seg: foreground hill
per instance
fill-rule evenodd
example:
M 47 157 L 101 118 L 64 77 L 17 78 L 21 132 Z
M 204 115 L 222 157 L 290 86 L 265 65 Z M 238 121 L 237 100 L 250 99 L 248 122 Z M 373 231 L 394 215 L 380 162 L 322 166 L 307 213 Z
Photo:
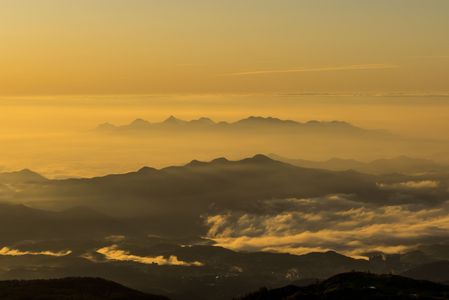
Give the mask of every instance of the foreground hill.
M 366 300 L 385 299 L 449 299 L 449 286 L 439 284 L 427 281 L 421 281 L 394 275 L 379 275 L 364 273 L 353 272 L 337 275 L 320 283 L 304 287 L 288 286 L 282 288 L 269 290 L 264 289 L 239 299 L 242 300 L 305 300 L 323 299 L 332 300 L 339 300 L 362 299 Z
M 45 279 L 84 276 L 107 279 L 150 294 L 162 294 L 174 300 L 225 300 L 257 290 L 262 286 L 279 287 L 291 285 L 305 286 L 341 273 L 353 271 L 387 273 L 392 270 L 398 274 L 406 270 L 408 266 L 392 264 L 395 262 L 351 258 L 331 251 L 322 253 L 315 252 L 302 255 L 262 252 L 238 252 L 216 246 L 200 245 L 179 245 L 180 242 L 153 238 L 139 237 L 122 241 L 106 241 L 102 239 L 90 241 L 78 241 L 62 240 L 42 242 L 23 242 L 19 245 L 11 245 L 11 255 L 0 256 L 0 280 L 25 279 Z M 200 261 L 202 266 L 163 265 L 144 263 L 143 259 L 159 256 L 167 257 L 174 256 L 180 261 L 189 262 Z M 37 253 L 45 250 L 54 252 L 62 250 L 62 245 L 73 252 L 63 256 L 31 255 L 13 256 L 13 248 L 18 252 L 33 251 Z M 421 273 L 421 279 L 429 280 L 438 274 L 448 273 L 444 265 L 440 263 L 427 273 Z M 125 251 L 121 254 L 128 254 L 128 258 L 124 257 L 120 260 L 111 259 L 112 250 Z M 105 255 L 108 251 L 97 252 L 99 248 L 109 250 L 109 256 Z M 411 274 L 405 277 L 418 279 Z
M 238 299 L 243 300 L 310 300 L 316 299 L 339 300 L 364 299 L 368 300 L 387 299 L 417 299 L 436 300 L 449 299 L 449 286 L 427 281 L 422 281 L 394 275 L 377 275 L 368 273 L 352 272 L 337 275 L 321 282 L 301 287 L 293 285 L 269 290 L 265 288 Z M 125 300 L 129 299 L 144 300 L 168 300 L 167 297 L 148 294 L 128 288 L 117 283 L 99 278 L 65 278 L 61 279 L 35 280 L 22 280 L 0 281 L 0 298 L 7 300 L 25 299 L 30 300 L 36 300 L 40 299 L 53 300 L 75 299 L 80 300 Z
M 23 299 L 32 300 L 36 299 L 55 300 L 73 299 L 82 300 L 126 300 L 130 299 L 143 300 L 168 300 L 164 297 L 146 294 L 123 286 L 114 282 L 109 281 L 97 278 L 66 278 L 62 279 L 40 280 L 19 281 L 17 280 L 11 281 L 0 281 L 0 299 L 7 300 L 14 300 Z

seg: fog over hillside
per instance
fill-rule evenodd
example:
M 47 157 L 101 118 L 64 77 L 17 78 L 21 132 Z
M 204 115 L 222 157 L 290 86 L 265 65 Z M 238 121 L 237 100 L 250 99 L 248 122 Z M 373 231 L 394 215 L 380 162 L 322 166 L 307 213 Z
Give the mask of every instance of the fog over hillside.
M 96 231 L 120 234 L 134 230 L 148 234 L 181 236 L 186 234 L 207 237 L 228 248 L 243 250 L 267 250 L 297 253 L 334 250 L 353 255 L 374 251 L 401 252 L 416 247 L 423 242 L 435 242 L 446 236 L 447 222 L 448 172 L 413 175 L 394 173 L 382 175 L 368 175 L 354 171 L 332 171 L 298 167 L 271 159 L 263 154 L 237 161 L 231 161 L 220 157 L 209 162 L 193 161 L 185 165 L 157 169 L 145 167 L 135 172 L 83 179 L 49 180 L 29 170 L 0 174 L 2 199 L 14 203 L 30 205 L 36 208 L 65 211 L 39 219 L 46 224 L 54 220 L 70 222 L 85 218 L 99 223 L 95 225 Z M 71 209 L 74 207 L 88 207 L 107 215 L 97 214 L 86 209 Z M 117 218 L 121 221 L 109 219 L 106 215 Z M 173 225 L 172 218 L 176 218 L 178 223 Z M 42 230 L 46 234 L 52 234 L 47 230 Z

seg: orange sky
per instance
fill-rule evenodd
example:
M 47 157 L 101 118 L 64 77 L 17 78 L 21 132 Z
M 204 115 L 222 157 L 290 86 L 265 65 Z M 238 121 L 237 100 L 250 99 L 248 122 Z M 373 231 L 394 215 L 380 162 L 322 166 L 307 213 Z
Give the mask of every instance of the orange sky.
M 232 0 L 228 1 L 198 0 L 187 1 L 183 0 L 2 0 L 0 10 L 0 95 L 106 94 L 201 93 L 289 93 L 302 92 L 337 93 L 387 93 L 396 92 L 447 93 L 449 89 L 449 40 L 446 35 L 449 24 L 449 2 L 445 0 L 388 0 L 370 1 L 348 0 L 335 1 L 313 0 Z
M 90 175 L 129 170 L 145 165 L 159 166 L 184 162 L 194 157 L 206 159 L 230 154 L 219 149 L 200 155 L 195 143 L 184 153 L 174 146 L 170 154 L 161 146 L 149 144 L 150 154 L 136 146 L 121 148 L 117 145 L 99 145 L 95 139 L 88 139 L 84 134 L 104 121 L 123 125 L 138 117 L 158 122 L 172 115 L 186 119 L 208 116 L 216 120 L 234 121 L 251 115 L 270 116 L 301 121 L 313 120 L 343 120 L 365 128 L 381 128 L 410 137 L 449 140 L 449 0 L 338 0 L 25 0 L 0 0 L 0 146 L 0 169 L 32 168 L 54 176 L 61 174 Z M 314 159 L 327 159 L 336 153 L 297 153 L 290 149 L 291 156 Z M 447 160 L 447 153 L 437 150 L 431 158 Z M 261 149 L 242 148 L 247 152 L 232 155 L 252 155 Z M 367 153 L 377 159 L 377 153 Z M 123 164 L 117 165 L 119 155 Z

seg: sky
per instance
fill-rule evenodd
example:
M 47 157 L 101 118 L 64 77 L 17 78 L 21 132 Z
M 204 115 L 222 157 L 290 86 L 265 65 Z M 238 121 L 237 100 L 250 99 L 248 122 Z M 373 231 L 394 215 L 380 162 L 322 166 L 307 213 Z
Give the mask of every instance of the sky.
M 445 0 L 387 0 L 371 1 L 349 0 L 329 1 L 319 0 L 125 0 L 0 0 L 0 96 L 37 95 L 160 94 L 305 93 L 386 94 L 393 93 L 439 95 L 449 93 L 449 40 L 446 35 L 449 24 L 449 2 Z
M 163 166 L 201 157 L 196 149 L 187 151 L 179 158 L 175 148 L 169 156 L 162 147 L 147 146 L 156 152 L 142 157 L 136 155 L 133 164 L 114 169 L 115 159 L 111 153 L 111 163 L 99 162 L 98 171 L 93 172 L 93 149 L 110 150 L 110 146 L 94 145 L 83 135 L 102 123 L 126 124 L 139 117 L 156 123 L 171 115 L 188 120 L 207 116 L 217 121 L 235 121 L 252 115 L 269 116 L 300 121 L 317 120 L 342 120 L 367 129 L 384 129 L 407 137 L 443 140 L 449 140 L 449 40 L 447 36 L 449 25 L 449 0 L 338 0 L 27 0 L 0 0 L 0 144 L 5 146 L 0 148 L 0 170 L 31 168 L 50 175 L 61 169 L 79 169 L 82 175 L 94 175 L 133 169 L 142 165 Z M 328 159 L 330 154 L 307 157 L 305 153 L 295 153 L 291 156 L 313 159 Z M 447 161 L 447 153 L 435 151 L 435 159 Z M 230 153 L 217 151 L 213 155 L 225 156 Z M 371 156 L 382 155 L 374 151 Z

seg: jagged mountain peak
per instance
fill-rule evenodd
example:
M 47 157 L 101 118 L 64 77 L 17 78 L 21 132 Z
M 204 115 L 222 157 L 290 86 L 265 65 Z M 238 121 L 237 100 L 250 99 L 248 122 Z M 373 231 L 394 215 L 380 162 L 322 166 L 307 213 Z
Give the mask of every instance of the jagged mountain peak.
M 165 120 L 161 123 L 168 124 L 176 124 L 185 123 L 186 121 L 179 119 L 172 115 L 170 116 Z
M 128 127 L 133 128 L 148 128 L 151 124 L 151 123 L 141 118 L 137 118 L 128 125 Z

